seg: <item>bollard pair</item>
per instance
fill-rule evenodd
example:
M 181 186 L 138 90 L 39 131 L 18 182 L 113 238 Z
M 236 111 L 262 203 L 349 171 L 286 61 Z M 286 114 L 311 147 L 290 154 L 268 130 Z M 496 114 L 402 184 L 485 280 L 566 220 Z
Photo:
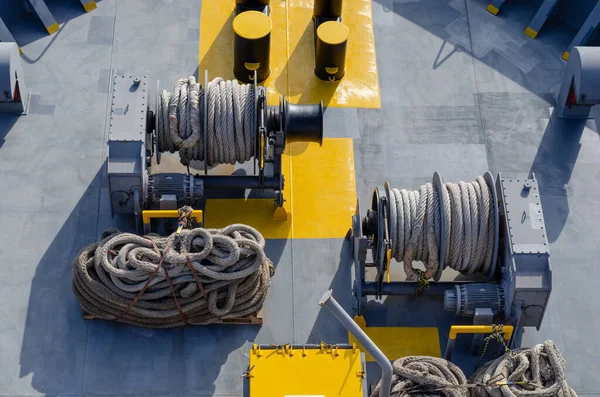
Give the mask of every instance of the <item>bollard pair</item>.
M 267 16 L 269 0 L 236 0 L 236 9 L 238 13 L 233 22 L 234 38 L 234 74 L 237 79 L 245 83 L 252 83 L 256 72 L 257 83 L 263 82 L 270 76 L 270 39 L 272 27 L 272 20 Z M 345 63 L 347 43 L 349 35 L 349 28 L 341 22 L 342 0 L 315 0 L 313 18 L 315 29 L 315 66 L 314 73 L 321 80 L 334 82 L 343 78 L 345 74 Z

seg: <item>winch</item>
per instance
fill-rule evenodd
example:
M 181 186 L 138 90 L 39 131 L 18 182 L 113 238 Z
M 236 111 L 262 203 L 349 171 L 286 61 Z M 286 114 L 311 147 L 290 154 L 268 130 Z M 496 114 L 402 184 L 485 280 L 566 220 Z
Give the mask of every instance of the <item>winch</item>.
M 270 192 L 275 202 L 273 216 L 286 217 L 283 192 L 285 179 L 282 169 L 282 157 L 287 141 L 323 142 L 323 102 L 312 105 L 294 105 L 282 97 L 278 106 L 267 106 L 266 90 L 255 83 L 250 85 L 216 79 L 209 83 L 206 71 L 203 87 L 192 78 L 178 80 L 173 94 L 160 90 L 160 81 L 156 86 L 155 104 L 150 105 L 151 92 L 148 76 L 115 75 L 112 80 L 112 97 L 108 146 L 108 175 L 112 214 L 133 214 L 139 227 L 143 221 L 145 233 L 151 230 L 147 220 L 154 217 L 177 217 L 177 208 L 188 205 L 200 210 L 204 204 L 206 191 L 218 192 L 251 189 Z M 178 152 L 187 172 L 175 173 L 162 173 L 154 171 L 164 152 Z M 233 164 L 251 161 L 253 171 L 245 175 L 209 175 L 209 168 L 226 163 Z M 204 169 L 204 173 L 192 173 L 189 166 L 195 160 Z

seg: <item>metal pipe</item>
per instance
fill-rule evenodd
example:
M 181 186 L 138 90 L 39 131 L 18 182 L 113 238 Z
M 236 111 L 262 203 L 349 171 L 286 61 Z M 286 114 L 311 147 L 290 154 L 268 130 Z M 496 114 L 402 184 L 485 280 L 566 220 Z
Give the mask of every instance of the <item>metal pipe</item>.
M 352 319 L 332 296 L 332 290 L 328 290 L 319 301 L 319 305 L 327 307 L 330 311 L 372 356 L 380 366 L 382 371 L 382 376 L 380 392 L 380 397 L 390 397 L 392 375 L 393 369 L 391 363 L 383 353 L 373 342 L 367 335 Z
M 390 283 L 383 283 L 381 291 L 381 295 L 398 296 L 414 296 L 416 289 L 416 283 L 412 282 L 392 282 Z M 461 285 L 465 282 L 447 282 L 437 283 L 431 282 L 428 289 L 423 290 L 423 295 L 428 296 L 443 296 L 446 290 L 452 289 L 457 285 Z M 363 296 L 373 296 L 377 295 L 377 282 L 364 281 L 362 285 L 362 292 Z

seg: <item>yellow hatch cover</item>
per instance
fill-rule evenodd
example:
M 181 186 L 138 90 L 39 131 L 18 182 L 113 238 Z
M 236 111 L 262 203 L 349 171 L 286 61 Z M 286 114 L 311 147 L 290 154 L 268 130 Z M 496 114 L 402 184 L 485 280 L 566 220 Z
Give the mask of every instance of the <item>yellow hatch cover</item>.
M 355 347 L 340 347 L 322 344 L 311 348 L 293 347 L 289 345 L 274 347 L 259 347 L 255 344 L 250 352 L 249 369 L 246 375 L 249 380 L 249 397 L 319 396 L 328 397 L 342 396 L 347 397 L 363 397 L 366 386 L 366 374 L 360 351 Z

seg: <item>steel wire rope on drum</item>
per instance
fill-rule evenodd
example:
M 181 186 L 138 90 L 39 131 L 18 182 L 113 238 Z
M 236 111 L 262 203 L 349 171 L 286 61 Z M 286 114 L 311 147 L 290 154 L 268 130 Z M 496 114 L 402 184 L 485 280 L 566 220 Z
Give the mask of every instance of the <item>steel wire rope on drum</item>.
M 166 237 L 154 235 L 143 236 L 111 230 L 104 233 L 99 241 L 84 247 L 73 261 L 72 276 L 72 287 L 83 311 L 94 318 L 119 321 L 143 327 L 162 328 L 213 323 L 221 320 L 244 317 L 256 313 L 261 309 L 267 294 L 273 269 L 272 264 L 264 252 L 265 240 L 259 232 L 250 226 L 235 224 L 221 229 L 185 229 Z
M 204 90 L 196 81 L 192 75 L 191 77 L 178 80 L 174 87 L 173 93 L 163 90 L 160 95 L 157 111 L 157 132 L 158 148 L 160 152 L 179 152 L 183 164 L 188 164 L 190 160 L 207 161 L 207 165 L 244 163 L 254 156 L 254 137 L 256 133 L 257 112 L 256 97 L 265 94 L 265 88 L 259 86 L 256 93 L 254 85 L 240 84 L 235 80 L 226 81 L 221 78 L 213 79 Z M 207 131 L 203 131 L 203 117 L 207 117 Z M 207 114 L 203 115 L 205 99 L 207 103 Z M 207 154 L 204 153 L 204 139 L 207 140 Z
M 493 257 L 495 221 L 493 202 L 493 194 L 483 177 L 479 176 L 472 182 L 446 183 L 443 187 L 447 193 L 441 198 L 438 191 L 430 183 L 420 186 L 417 191 L 400 190 L 388 188 L 390 205 L 390 234 L 392 255 L 396 261 L 404 263 L 404 269 L 408 280 L 417 282 L 420 278 L 420 272 L 412 266 L 414 261 L 420 261 L 426 266 L 425 276 L 428 280 L 436 275 L 440 261 L 439 255 L 442 231 L 445 237 L 445 252 L 444 265 L 467 275 L 476 274 L 489 274 Z M 441 231 L 440 206 L 444 206 L 445 222 L 445 230 Z
M 457 397 L 469 397 L 469 392 L 467 386 L 467 381 L 465 376 L 460 368 L 451 362 L 441 358 L 425 356 L 407 356 L 399 359 L 393 362 L 393 372 L 390 396 L 434 396 Z M 380 397 L 381 382 L 372 390 L 371 397 Z
M 489 386 L 478 386 L 471 388 L 471 397 L 577 397 L 576 393 L 568 384 L 566 378 L 566 361 L 553 341 L 549 340 L 532 348 L 517 349 L 483 365 L 470 379 L 470 383 L 480 385 L 491 385 Z M 497 385 L 498 382 L 510 384 Z

